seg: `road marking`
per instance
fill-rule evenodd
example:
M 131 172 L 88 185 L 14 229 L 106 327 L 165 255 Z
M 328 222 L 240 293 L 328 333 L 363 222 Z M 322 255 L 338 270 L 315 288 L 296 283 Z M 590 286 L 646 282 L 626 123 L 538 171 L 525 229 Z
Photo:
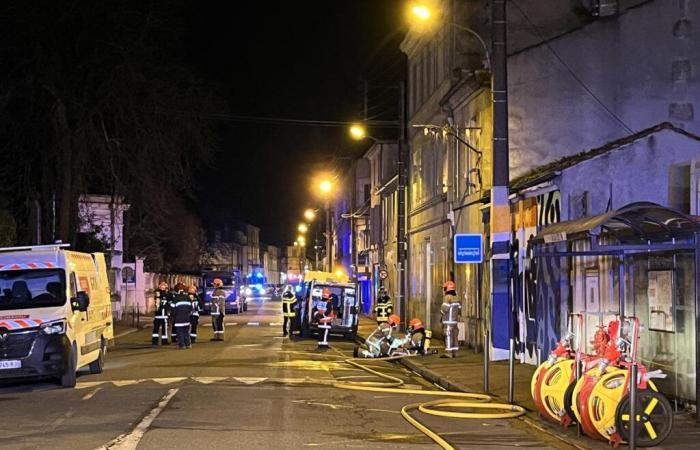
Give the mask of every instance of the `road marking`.
M 143 436 L 146 432 L 152 423 L 168 404 L 179 390 L 179 387 L 168 391 L 162 398 L 157 406 L 146 416 L 139 423 L 130 433 L 121 435 L 108 443 L 95 450 L 135 450 Z
M 127 335 L 135 332 L 139 330 L 135 328 L 132 329 L 130 329 L 123 332 L 114 336 L 114 339 L 120 338 Z
M 194 377 L 191 379 L 202 384 L 209 384 L 222 381 L 225 381 L 229 379 L 229 377 Z
M 142 382 L 146 380 L 144 379 L 136 379 L 132 380 L 116 380 L 111 382 L 117 387 L 121 387 L 126 386 L 137 384 Z
M 256 384 L 264 381 L 268 379 L 269 378 L 263 377 L 234 377 L 234 379 L 238 381 L 249 385 L 254 384 Z
M 261 324 L 258 322 L 248 322 L 247 325 L 250 326 L 258 326 Z
M 154 378 L 151 380 L 160 384 L 170 384 L 182 381 L 187 379 L 187 377 L 173 377 L 169 378 Z
M 269 326 L 279 326 L 283 325 L 283 323 L 271 322 L 270 321 Z
M 101 387 L 97 387 L 96 389 L 82 397 L 82 400 L 89 400 L 95 396 L 97 392 L 101 390 L 102 389 Z

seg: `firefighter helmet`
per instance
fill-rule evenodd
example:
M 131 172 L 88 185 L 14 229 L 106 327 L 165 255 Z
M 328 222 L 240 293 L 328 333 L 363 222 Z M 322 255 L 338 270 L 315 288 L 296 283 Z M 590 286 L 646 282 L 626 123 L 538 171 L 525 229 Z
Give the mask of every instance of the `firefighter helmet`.
M 457 290 L 456 289 L 456 286 L 454 282 L 454 281 L 449 280 L 444 283 L 443 288 L 446 292 L 453 291 Z
M 398 315 L 394 314 L 393 314 L 389 316 L 388 320 L 388 324 L 391 326 L 396 326 L 400 324 L 400 318 Z
M 223 281 L 219 278 L 214 278 L 212 282 L 213 286 L 218 287 L 222 287 L 223 285 Z
M 413 318 L 409 323 L 409 327 L 413 330 L 423 328 L 423 324 L 421 320 L 417 318 Z
M 168 285 L 165 281 L 160 281 L 158 287 L 160 290 L 164 290 L 168 289 L 169 286 Z
M 284 293 L 291 292 L 293 291 L 293 289 L 291 285 L 286 285 L 284 289 Z
M 331 290 L 328 288 L 323 288 L 322 293 L 322 298 L 327 299 L 329 299 L 331 296 Z
M 188 287 L 188 293 L 191 294 L 196 294 L 196 286 L 192 285 Z
M 178 291 L 183 291 L 187 288 L 184 283 L 180 282 L 178 282 L 175 286 L 175 290 Z

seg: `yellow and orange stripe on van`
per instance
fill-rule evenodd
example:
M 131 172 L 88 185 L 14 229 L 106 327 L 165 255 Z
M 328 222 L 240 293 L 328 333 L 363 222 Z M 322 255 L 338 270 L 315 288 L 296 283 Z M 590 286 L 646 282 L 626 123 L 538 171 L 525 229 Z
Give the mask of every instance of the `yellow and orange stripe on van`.
M 46 261 L 48 262 L 35 262 L 23 263 L 19 264 L 17 263 L 4 265 L 0 264 L 0 271 L 24 270 L 33 269 L 50 269 L 58 267 L 54 263 Z
M 14 320 L 0 320 L 0 328 L 4 328 L 11 331 L 14 330 L 39 327 L 44 321 L 37 319 L 16 319 Z

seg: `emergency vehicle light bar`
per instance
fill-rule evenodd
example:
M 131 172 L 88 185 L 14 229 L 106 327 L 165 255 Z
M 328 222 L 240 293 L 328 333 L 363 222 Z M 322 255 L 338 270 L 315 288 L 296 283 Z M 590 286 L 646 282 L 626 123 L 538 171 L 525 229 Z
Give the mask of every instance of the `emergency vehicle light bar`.
M 31 246 L 4 247 L 0 247 L 0 253 L 4 252 L 19 251 L 28 251 L 51 250 L 58 250 L 61 248 L 66 248 L 70 247 L 70 243 L 58 243 L 56 244 L 51 244 Z

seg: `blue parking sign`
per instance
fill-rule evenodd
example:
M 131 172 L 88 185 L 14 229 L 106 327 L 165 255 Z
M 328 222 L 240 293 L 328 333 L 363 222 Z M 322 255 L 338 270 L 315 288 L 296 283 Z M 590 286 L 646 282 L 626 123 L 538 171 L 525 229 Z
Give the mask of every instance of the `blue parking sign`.
M 454 263 L 483 263 L 483 234 L 456 234 L 454 237 Z

